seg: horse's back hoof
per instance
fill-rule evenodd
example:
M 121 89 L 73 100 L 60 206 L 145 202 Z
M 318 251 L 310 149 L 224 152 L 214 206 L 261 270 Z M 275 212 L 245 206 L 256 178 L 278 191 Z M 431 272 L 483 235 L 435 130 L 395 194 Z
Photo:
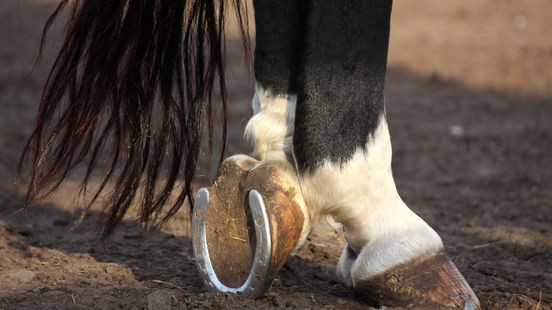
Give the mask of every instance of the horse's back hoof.
M 229 158 L 222 166 L 217 178 L 211 187 L 199 190 L 195 205 L 192 224 L 194 253 L 200 274 L 207 287 L 223 292 L 241 293 L 253 298 L 261 297 L 269 288 L 274 276 L 284 263 L 299 241 L 306 218 L 300 206 L 302 199 L 291 174 L 285 169 L 241 156 Z

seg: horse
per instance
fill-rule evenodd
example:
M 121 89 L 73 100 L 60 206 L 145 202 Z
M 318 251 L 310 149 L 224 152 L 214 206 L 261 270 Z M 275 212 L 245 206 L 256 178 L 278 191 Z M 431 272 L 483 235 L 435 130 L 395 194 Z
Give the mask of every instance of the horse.
M 305 0 L 253 0 L 256 31 L 254 62 L 255 93 L 252 101 L 253 115 L 246 125 L 245 135 L 254 145 L 254 158 L 260 162 L 281 161 L 294 167 L 309 214 L 316 217 L 329 216 L 342 225 L 347 243 L 337 265 L 337 279 L 376 305 L 444 307 L 475 309 L 480 307 L 476 296 L 445 252 L 441 238 L 426 222 L 409 209 L 397 192 L 391 169 L 392 150 L 384 103 L 384 89 L 392 4 L 390 0 L 309 1 Z M 46 82 L 37 115 L 36 126 L 27 143 L 20 164 L 31 157 L 30 183 L 26 198 L 27 204 L 51 194 L 77 164 L 88 163 L 82 184 L 84 190 L 103 154 L 107 154 L 107 172 L 86 209 L 113 185 L 99 221 L 104 239 L 110 235 L 135 201 L 139 204 L 139 216 L 144 228 L 165 224 L 187 200 L 193 205 L 192 182 L 195 176 L 203 131 L 206 126 L 211 151 L 216 114 L 222 113 L 222 141 L 226 137 L 225 22 L 229 9 L 234 11 L 247 55 L 249 51 L 247 7 L 242 1 L 190 0 L 164 0 L 76 1 L 62 0 L 45 25 L 41 47 L 53 22 L 67 6 L 70 10 L 63 43 Z M 214 91 L 220 92 L 221 100 L 214 102 Z M 224 143 L 218 163 L 223 163 Z

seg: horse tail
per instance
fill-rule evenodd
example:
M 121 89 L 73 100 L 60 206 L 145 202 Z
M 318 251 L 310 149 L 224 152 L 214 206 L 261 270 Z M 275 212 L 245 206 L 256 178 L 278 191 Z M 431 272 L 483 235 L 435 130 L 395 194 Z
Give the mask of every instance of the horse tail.
M 192 203 L 192 182 L 197 168 L 203 126 L 206 118 L 209 140 L 212 141 L 214 111 L 223 111 L 222 138 L 226 137 L 226 94 L 224 77 L 225 27 L 225 16 L 233 4 L 244 43 L 247 47 L 247 9 L 242 0 L 123 0 L 113 1 L 91 0 L 62 0 L 45 25 L 39 55 L 43 50 L 45 38 L 53 22 L 65 8 L 69 8 L 64 40 L 45 85 L 38 110 L 35 127 L 22 153 L 19 168 L 30 158 L 30 178 L 26 199 L 26 206 L 43 198 L 55 191 L 73 168 L 82 163 L 87 163 L 80 190 L 86 190 L 92 174 L 100 164 L 107 169 L 85 211 L 104 193 L 108 195 L 99 222 L 104 240 L 110 234 L 134 202 L 139 205 L 139 218 L 146 230 L 153 225 L 163 225 L 187 199 Z M 217 89 L 223 98 L 215 105 L 212 94 Z M 220 160 L 224 152 L 224 140 Z

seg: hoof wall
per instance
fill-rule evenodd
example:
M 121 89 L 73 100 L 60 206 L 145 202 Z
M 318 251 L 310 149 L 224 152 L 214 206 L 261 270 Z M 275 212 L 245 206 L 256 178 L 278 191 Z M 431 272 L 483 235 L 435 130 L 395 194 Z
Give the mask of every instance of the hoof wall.
M 473 291 L 449 257 L 444 253 L 439 253 L 433 256 L 400 265 L 389 271 L 366 280 L 362 280 L 355 283 L 355 291 L 362 298 L 373 304 L 390 307 L 407 307 L 439 309 L 443 308 L 462 309 L 480 309 L 479 301 Z

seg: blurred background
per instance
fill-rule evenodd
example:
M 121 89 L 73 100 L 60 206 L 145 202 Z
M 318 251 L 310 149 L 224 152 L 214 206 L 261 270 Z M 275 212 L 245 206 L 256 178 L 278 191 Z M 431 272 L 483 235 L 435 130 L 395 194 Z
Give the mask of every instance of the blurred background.
M 485 306 L 491 308 L 550 308 L 552 304 L 552 3 L 548 0 L 478 0 L 450 1 L 426 0 L 394 0 L 386 91 L 387 110 L 394 150 L 393 168 L 399 191 L 409 206 L 438 231 L 452 257 Z M 42 26 L 58 1 L 52 0 L 5 0 L 0 2 L 0 308 L 68 306 L 73 307 L 223 308 L 232 307 L 259 308 L 364 308 L 364 304 L 334 280 L 335 265 L 344 243 L 338 230 L 324 226 L 317 227 L 304 247 L 285 264 L 268 296 L 257 302 L 205 291 L 195 271 L 185 209 L 163 229 L 152 231 L 145 239 L 130 217 L 108 243 L 99 244 L 97 231 L 91 228 L 96 210 L 70 233 L 71 222 L 82 212 L 82 201 L 73 195 L 79 175 L 78 170 L 50 200 L 19 213 L 25 180 L 16 181 L 15 170 L 19 155 L 32 128 L 41 89 L 60 40 L 61 23 L 56 24 L 48 42 L 43 62 L 33 71 Z M 228 74 L 231 108 L 228 154 L 250 152 L 250 147 L 242 139 L 243 128 L 251 114 L 252 79 L 245 65 L 237 36 L 232 32 L 229 37 Z M 204 165 L 199 174 L 210 174 Z

